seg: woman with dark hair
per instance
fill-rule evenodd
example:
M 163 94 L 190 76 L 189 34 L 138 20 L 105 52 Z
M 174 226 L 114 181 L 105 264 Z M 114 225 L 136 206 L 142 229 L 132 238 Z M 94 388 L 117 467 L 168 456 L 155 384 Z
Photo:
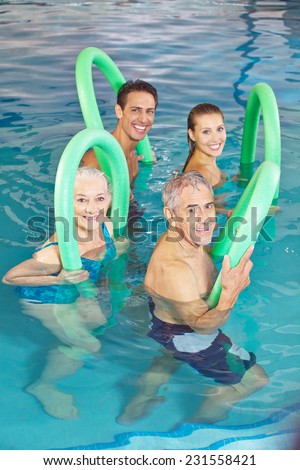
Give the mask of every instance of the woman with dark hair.
M 184 172 L 196 170 L 204 176 L 214 189 L 223 185 L 226 180 L 226 175 L 220 169 L 217 164 L 217 157 L 220 157 L 226 142 L 226 129 L 224 123 L 224 117 L 220 108 L 213 104 L 207 103 L 201 103 L 192 108 L 188 116 L 187 124 L 188 130 L 188 142 L 190 151 L 182 171 Z

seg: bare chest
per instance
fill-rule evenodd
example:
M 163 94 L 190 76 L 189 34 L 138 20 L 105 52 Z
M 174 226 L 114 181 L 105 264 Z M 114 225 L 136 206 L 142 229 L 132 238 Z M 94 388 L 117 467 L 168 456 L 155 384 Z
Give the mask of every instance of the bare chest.
M 201 261 L 194 257 L 184 259 L 191 268 L 194 274 L 198 284 L 199 292 L 200 297 L 211 290 L 213 284 L 213 280 L 214 266 L 209 256 L 207 255 L 201 259 Z
M 138 174 L 138 165 L 137 158 L 134 154 L 133 156 L 130 156 L 127 160 L 127 164 L 129 173 L 130 183 L 131 184 L 133 183 Z

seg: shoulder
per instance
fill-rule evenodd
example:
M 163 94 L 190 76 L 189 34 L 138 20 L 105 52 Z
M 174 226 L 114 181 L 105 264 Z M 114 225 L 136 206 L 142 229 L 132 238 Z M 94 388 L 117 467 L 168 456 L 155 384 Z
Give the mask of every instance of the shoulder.
M 185 172 L 190 171 L 197 171 L 203 176 L 210 182 L 211 177 L 212 173 L 210 169 L 209 170 L 208 165 L 202 164 L 196 159 L 193 160 L 193 156 L 192 158 L 187 166 L 187 167 L 185 170 Z
M 227 181 L 227 177 L 225 173 L 221 170 L 220 169 L 219 179 L 216 184 L 214 180 L 213 183 L 213 189 L 214 191 L 218 189 L 223 186 Z
M 185 284 L 189 281 L 193 281 L 197 279 L 196 278 L 194 273 L 190 265 L 184 260 L 177 259 L 175 260 L 171 260 L 168 264 L 163 267 L 165 274 L 174 285 L 176 283 Z
M 81 165 L 83 166 L 87 166 L 92 167 L 99 168 L 99 163 L 96 156 L 95 151 L 92 149 L 90 149 L 86 151 L 81 160 Z
M 172 300 L 186 302 L 198 299 L 199 297 L 199 289 L 196 277 L 192 269 L 188 263 L 183 260 L 177 259 L 163 259 L 159 256 L 155 256 L 150 262 L 145 279 L 145 286 L 149 288 L 157 294 Z
M 50 264 L 61 265 L 61 261 L 59 249 L 56 238 L 55 234 L 53 237 L 52 237 L 41 247 L 33 254 L 33 258 L 38 261 L 42 263 Z

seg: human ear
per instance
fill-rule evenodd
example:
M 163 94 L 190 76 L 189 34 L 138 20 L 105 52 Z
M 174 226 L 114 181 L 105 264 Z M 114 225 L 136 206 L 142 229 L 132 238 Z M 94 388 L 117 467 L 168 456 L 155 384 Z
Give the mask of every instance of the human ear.
M 192 129 L 188 129 L 188 134 L 190 139 L 195 142 L 195 141 L 194 135 Z
M 118 119 L 121 119 L 123 116 L 123 111 L 120 105 L 116 104 L 115 107 L 115 113 Z
M 164 214 L 165 218 L 169 221 L 170 220 L 174 217 L 173 211 L 167 206 L 165 206 L 164 209 Z

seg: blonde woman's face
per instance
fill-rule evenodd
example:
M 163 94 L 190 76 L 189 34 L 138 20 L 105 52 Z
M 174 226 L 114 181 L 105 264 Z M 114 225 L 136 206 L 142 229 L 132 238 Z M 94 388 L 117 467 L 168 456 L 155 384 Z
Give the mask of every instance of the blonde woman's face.
M 111 201 L 110 196 L 106 188 L 106 184 L 100 177 L 94 176 L 87 177 L 77 177 L 75 181 L 74 196 L 74 214 L 78 227 L 79 227 L 89 230 L 93 230 L 98 228 L 100 223 L 104 220 Z

